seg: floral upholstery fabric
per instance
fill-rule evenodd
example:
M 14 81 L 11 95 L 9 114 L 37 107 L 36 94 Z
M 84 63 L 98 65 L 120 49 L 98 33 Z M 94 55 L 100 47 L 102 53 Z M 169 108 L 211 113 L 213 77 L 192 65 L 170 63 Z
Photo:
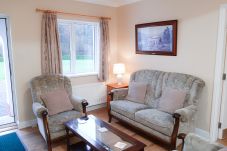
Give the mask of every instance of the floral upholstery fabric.
M 152 129 L 145 125 L 135 121 L 135 120 L 129 118 L 123 115 L 111 110 L 111 114 L 128 123 L 138 128 L 143 130 L 143 131 L 147 133 L 158 137 L 161 138 L 161 139 L 166 141 L 169 142 L 171 141 L 170 137 L 153 129 Z
M 54 90 L 59 89 L 61 88 L 66 90 L 69 96 L 73 95 L 72 94 L 72 89 L 70 79 L 64 76 L 60 75 L 41 75 L 43 76 L 39 76 L 32 79 L 30 85 L 32 93 L 33 101 L 34 102 L 39 102 L 43 105 L 44 104 L 40 97 L 40 95 L 45 94 Z
M 149 106 L 142 104 L 130 101 L 124 100 L 120 100 L 116 101 L 112 101 L 111 104 L 111 110 L 115 111 L 123 115 L 129 117 L 127 118 L 134 119 L 135 117 L 135 112 L 136 112 L 143 109 L 149 108 Z
M 72 119 L 81 117 L 82 116 L 80 112 L 72 110 L 72 111 L 63 112 L 52 116 L 49 116 L 48 122 L 49 126 L 50 132 L 53 133 L 63 130 L 65 130 L 65 128 L 63 124 L 65 123 L 63 122 L 66 122 Z
M 224 147 L 220 144 L 214 143 L 210 143 L 209 141 L 202 138 L 197 135 L 193 134 L 194 133 L 189 133 L 186 137 L 184 146 L 183 151 L 217 151 Z
M 33 111 L 36 117 L 42 118 L 40 117 L 42 117 L 42 113 L 45 111 L 49 112 L 48 111 L 48 109 L 42 105 L 40 104 L 42 103 L 36 102 L 34 104 L 33 102 L 32 108 L 33 106 Z
M 158 107 L 159 99 L 164 89 L 168 88 L 172 88 L 186 91 L 187 95 L 185 101 L 185 106 L 191 105 L 195 103 L 196 103 L 200 93 L 200 90 L 204 87 L 205 83 L 200 79 L 196 77 L 189 75 L 180 73 L 176 73 L 166 72 L 154 70 L 141 70 L 132 74 L 130 81 L 141 82 L 148 83 L 148 85 L 145 100 L 146 104 L 147 104 L 153 108 L 157 108 Z
M 144 125 L 148 126 L 148 127 L 166 135 L 171 136 L 173 128 L 174 122 L 174 120 L 171 114 L 166 113 L 158 110 L 156 109 L 143 109 L 145 110 L 141 110 L 135 113 L 135 121 L 136 121 Z
M 181 122 L 186 122 L 190 121 L 193 117 L 196 111 L 196 106 L 194 105 L 189 105 L 191 106 L 187 106 L 187 107 L 176 110 L 175 113 L 177 113 L 181 115 L 181 116 L 180 119 L 181 117 Z
M 164 77 L 163 78 L 162 92 L 167 88 L 172 88 L 182 90 L 187 92 L 187 94 L 185 100 L 184 107 L 186 106 L 195 104 L 196 106 L 198 100 L 197 100 L 199 96 L 200 92 L 200 90 L 204 87 L 205 83 L 200 79 L 193 76 L 180 73 L 165 73 Z

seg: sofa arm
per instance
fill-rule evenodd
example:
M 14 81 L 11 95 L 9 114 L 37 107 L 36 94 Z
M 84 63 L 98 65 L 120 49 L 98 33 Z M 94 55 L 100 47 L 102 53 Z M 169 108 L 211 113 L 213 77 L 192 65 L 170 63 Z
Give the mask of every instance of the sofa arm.
M 81 98 L 81 97 L 76 96 L 72 96 L 70 99 L 73 105 L 74 109 L 81 112 L 86 113 L 86 107 L 88 104 L 86 100 Z
M 191 106 L 187 106 L 187 107 L 176 110 L 175 113 L 177 113 L 181 115 L 181 122 L 188 122 L 193 116 L 193 115 L 196 111 L 197 107 L 194 105 L 189 105 Z
M 110 90 L 112 91 L 108 94 L 111 95 L 111 100 L 121 100 L 125 99 L 126 95 L 127 97 L 128 92 L 128 88 L 119 88 L 121 89 L 116 89 Z
M 32 106 L 33 110 L 33 111 L 36 117 L 41 118 L 42 118 L 44 112 L 46 112 L 47 115 L 48 113 L 48 109 L 44 107 L 44 106 L 37 102 L 35 102 L 35 104 L 34 102 Z
M 180 134 L 179 133 L 178 138 L 183 140 L 184 141 L 183 144 L 181 151 L 192 151 L 196 150 L 211 151 L 217 151 L 223 148 L 224 146 L 220 144 L 216 143 L 210 143 L 210 141 L 203 138 L 195 134 L 191 133 L 189 133 L 188 135 L 187 133 L 187 137 L 185 134 Z

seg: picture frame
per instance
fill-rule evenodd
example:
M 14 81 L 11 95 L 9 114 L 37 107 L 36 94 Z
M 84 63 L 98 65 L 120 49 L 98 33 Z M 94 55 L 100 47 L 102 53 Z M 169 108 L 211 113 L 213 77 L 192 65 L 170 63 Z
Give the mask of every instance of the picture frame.
M 158 55 L 175 56 L 177 55 L 177 20 L 169 20 L 167 21 L 155 22 L 135 25 L 136 43 L 136 54 Z

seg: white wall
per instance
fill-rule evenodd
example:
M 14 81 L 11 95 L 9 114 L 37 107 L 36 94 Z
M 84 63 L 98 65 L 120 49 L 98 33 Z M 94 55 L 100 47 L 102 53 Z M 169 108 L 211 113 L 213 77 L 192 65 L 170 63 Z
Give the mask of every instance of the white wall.
M 111 54 L 112 58 L 111 62 L 116 60 L 115 52 L 117 47 L 117 34 L 116 9 L 111 7 L 105 7 L 103 6 L 77 2 L 72 0 L 11 0 L 1 0 L 0 7 L 0 14 L 4 14 L 9 16 L 11 24 L 12 39 L 13 55 L 13 63 L 15 71 L 16 90 L 17 96 L 17 100 L 19 116 L 19 121 L 22 122 L 34 119 L 32 111 L 32 101 L 29 88 L 29 82 L 32 78 L 41 74 L 40 40 L 41 38 L 41 13 L 38 13 L 34 10 L 37 8 L 52 9 L 60 10 L 73 13 L 78 13 L 90 15 L 105 16 L 111 17 L 110 28 Z M 97 82 L 97 78 L 94 76 L 87 76 L 89 77 L 72 78 L 73 85 L 89 83 Z
M 35 12 L 35 8 L 41 8 L 61 10 L 68 12 L 81 13 L 83 14 L 112 17 L 110 23 L 111 59 L 111 63 L 118 61 L 126 63 L 127 74 L 126 78 L 128 79 L 130 73 L 136 70 L 144 68 L 187 73 L 194 75 L 203 79 L 206 83 L 199 105 L 199 110 L 197 118 L 197 127 L 209 132 L 214 72 L 218 17 L 219 4 L 226 2 L 225 0 L 146 0 L 118 8 L 114 8 L 77 2 L 70 0 L 66 1 L 62 0 L 1 0 L 0 9 L 0 13 L 10 16 L 11 25 L 13 48 L 13 63 L 15 70 L 15 74 L 19 119 L 21 122 L 34 119 L 31 106 L 32 102 L 29 89 L 29 83 L 30 79 L 41 74 L 40 51 L 40 35 L 41 14 Z M 135 55 L 135 24 L 166 20 L 178 19 L 179 23 L 178 30 L 178 54 L 176 57 L 164 56 L 140 55 Z M 98 82 L 96 76 L 87 76 L 89 77 L 71 78 L 73 85 L 92 83 Z
M 101 104 L 106 103 L 106 96 L 107 92 L 106 91 L 106 86 L 104 82 L 100 82 L 96 83 L 93 83 L 78 85 L 73 86 L 72 88 L 74 95 L 79 96 L 87 100 L 89 104 L 88 106 L 100 105 Z
M 214 74 L 214 70 L 216 50 L 216 45 L 218 22 L 219 5 L 225 1 L 217 0 L 163 0 L 143 0 L 143 1 L 118 8 L 118 57 L 120 62 L 126 63 L 126 69 L 128 70 L 128 74 L 126 78 L 128 78 L 130 73 L 139 69 L 153 69 L 191 74 L 201 78 L 205 81 L 206 85 L 203 91 L 199 104 L 197 118 L 197 127 L 209 132 L 210 124 L 211 104 L 212 98 Z M 175 19 L 179 20 L 178 29 L 178 36 L 177 55 L 176 57 L 170 56 L 140 55 L 135 53 L 135 24 L 145 23 L 158 21 L 171 20 Z

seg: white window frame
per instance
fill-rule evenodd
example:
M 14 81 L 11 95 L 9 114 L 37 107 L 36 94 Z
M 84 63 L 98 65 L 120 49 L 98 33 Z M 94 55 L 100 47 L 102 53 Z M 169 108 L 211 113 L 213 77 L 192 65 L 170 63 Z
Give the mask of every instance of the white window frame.
M 89 76 L 92 75 L 98 75 L 99 71 L 99 67 L 100 61 L 99 62 L 100 54 L 100 23 L 97 21 L 86 21 L 74 20 L 58 19 L 58 25 L 61 24 L 69 25 L 71 26 L 70 35 L 70 52 L 71 60 L 70 69 L 70 73 L 62 73 L 65 75 L 71 77 Z M 77 73 L 75 72 L 77 71 L 72 71 L 72 67 L 75 70 L 76 60 L 71 58 L 75 58 L 76 54 L 75 47 L 76 45 L 74 41 L 76 39 L 74 34 L 72 33 L 75 33 L 75 28 L 73 28 L 72 24 L 88 24 L 95 26 L 94 36 L 93 41 L 94 39 L 94 47 L 93 51 L 94 57 L 94 71 L 92 72 L 81 73 Z

